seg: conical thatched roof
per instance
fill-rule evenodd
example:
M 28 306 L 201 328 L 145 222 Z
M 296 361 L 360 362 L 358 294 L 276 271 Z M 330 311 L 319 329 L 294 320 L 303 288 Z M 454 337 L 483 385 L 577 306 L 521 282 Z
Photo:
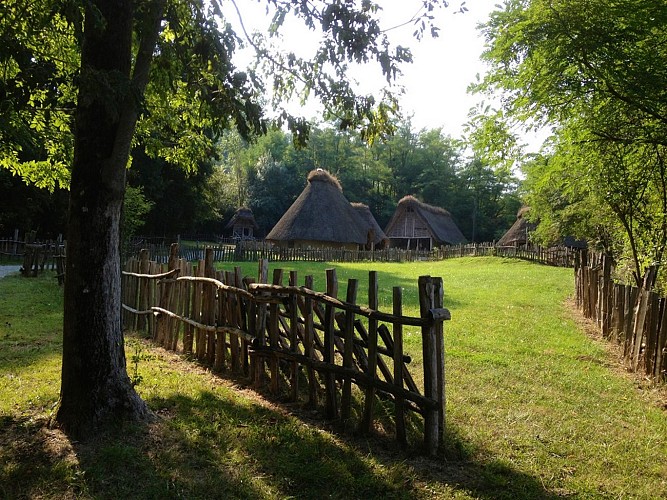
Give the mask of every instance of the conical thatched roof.
M 367 235 L 366 224 L 342 193 L 342 189 L 337 179 L 328 172 L 321 169 L 310 171 L 307 185 L 292 205 L 265 238 L 272 241 L 306 241 L 365 245 L 367 241 Z
M 394 227 L 398 222 L 402 213 L 412 209 L 425 224 L 432 238 L 436 244 L 449 244 L 453 245 L 467 242 L 464 236 L 456 225 L 451 215 L 447 210 L 424 203 L 409 195 L 402 198 L 399 202 L 396 210 L 385 230 L 389 238 L 392 238 L 392 231 Z
M 252 212 L 249 208 L 241 207 L 235 213 L 228 224 L 225 227 L 225 229 L 229 229 L 233 227 L 237 224 L 241 224 L 247 226 L 252 227 L 255 229 L 259 229 Z
M 377 246 L 386 243 L 388 240 L 387 236 L 377 222 L 370 209 L 366 204 L 353 202 L 351 205 L 365 221 L 367 226 L 367 230 L 372 231 L 373 240 L 369 242 L 367 236 L 367 243 L 373 242 L 372 243 Z
M 526 206 L 520 208 L 517 214 L 517 219 L 511 227 L 498 241 L 496 245 L 499 246 L 516 246 L 525 245 L 528 241 L 528 234 L 536 229 L 537 224 L 527 220 L 525 216 L 529 212 L 530 208 Z

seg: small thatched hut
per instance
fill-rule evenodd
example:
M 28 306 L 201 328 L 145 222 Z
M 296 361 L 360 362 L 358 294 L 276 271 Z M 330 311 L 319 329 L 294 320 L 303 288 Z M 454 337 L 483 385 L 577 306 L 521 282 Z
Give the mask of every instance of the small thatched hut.
M 366 204 L 353 202 L 351 205 L 358 213 L 366 223 L 367 227 L 367 236 L 366 249 L 369 250 L 375 248 L 383 248 L 388 246 L 389 241 L 386 235 L 377 222 L 370 209 Z
M 253 213 L 249 208 L 241 207 L 235 213 L 225 228 L 227 230 L 232 229 L 232 238 L 246 239 L 250 239 L 254 238 L 254 233 L 259 227 L 256 222 Z
M 435 247 L 443 245 L 451 245 L 463 243 L 467 240 L 456 225 L 450 213 L 444 209 L 426 204 L 411 196 L 406 196 L 399 201 L 395 212 L 387 226 L 385 232 L 390 241 L 390 246 L 409 249 L 415 249 L 430 250 Z
M 362 245 L 366 245 L 368 238 L 367 224 L 344 196 L 341 185 L 335 177 L 325 170 L 317 169 L 309 173 L 306 187 L 265 238 L 281 246 L 292 247 L 320 247 L 358 249 Z
M 525 216 L 530 211 L 529 207 L 525 206 L 518 211 L 516 220 L 510 228 L 497 242 L 496 246 L 512 246 L 516 247 L 526 245 L 529 241 L 529 234 L 535 230 L 537 226 L 537 224 L 527 220 Z

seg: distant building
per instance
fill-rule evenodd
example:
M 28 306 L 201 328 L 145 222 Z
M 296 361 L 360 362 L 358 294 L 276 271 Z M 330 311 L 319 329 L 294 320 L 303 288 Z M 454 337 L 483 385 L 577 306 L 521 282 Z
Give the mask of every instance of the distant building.
M 284 247 L 316 247 L 356 249 L 366 246 L 369 241 L 375 241 L 378 236 L 368 221 L 344 196 L 339 181 L 326 170 L 317 169 L 310 172 L 307 178 L 307 185 L 299 196 L 268 234 L 265 239 Z
M 235 213 L 230 221 L 225 227 L 226 230 L 232 229 L 232 238 L 245 239 L 254 239 L 254 232 L 259 228 L 252 212 L 249 208 L 241 207 Z
M 391 247 L 410 249 L 430 250 L 436 247 L 444 245 L 453 245 L 467 242 L 465 238 L 455 223 L 450 213 L 446 210 L 421 202 L 412 196 L 406 196 L 400 200 L 392 218 L 385 229 L 385 233 L 389 239 Z
M 366 248 L 367 250 L 383 248 L 389 245 L 389 240 L 384 232 L 377 222 L 370 209 L 368 206 L 362 203 L 357 203 L 353 202 L 351 205 L 365 221 L 367 225 L 367 237 Z
M 518 211 L 516 220 L 507 232 L 500 238 L 496 244 L 496 246 L 510 246 L 517 247 L 527 245 L 530 241 L 529 235 L 536 229 L 538 223 L 530 222 L 525 217 L 529 211 L 529 207 L 525 206 Z

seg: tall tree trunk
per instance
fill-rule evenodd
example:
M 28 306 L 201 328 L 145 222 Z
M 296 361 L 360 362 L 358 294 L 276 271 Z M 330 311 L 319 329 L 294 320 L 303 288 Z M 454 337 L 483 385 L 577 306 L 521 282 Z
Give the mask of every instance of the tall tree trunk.
M 112 421 L 141 419 L 150 415 L 147 407 L 135 391 L 127 374 L 121 318 L 120 296 L 120 218 L 125 186 L 125 171 L 129 155 L 129 141 L 124 136 L 130 136 L 136 122 L 136 113 L 125 113 L 126 107 L 134 98 L 130 79 L 133 24 L 133 0 L 97 0 L 87 4 L 75 135 L 75 151 L 72 169 L 67 243 L 62 380 L 60 399 L 55 419 L 58 424 L 71 434 L 82 437 Z M 119 148 L 119 140 L 128 145 Z

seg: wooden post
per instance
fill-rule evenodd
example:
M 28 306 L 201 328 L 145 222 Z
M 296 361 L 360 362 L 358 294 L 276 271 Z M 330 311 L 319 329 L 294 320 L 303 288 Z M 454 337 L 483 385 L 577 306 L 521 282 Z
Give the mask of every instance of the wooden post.
M 192 319 L 200 323 L 202 318 L 203 296 L 203 284 L 199 282 L 195 282 L 192 305 Z M 206 332 L 198 328 L 195 328 L 196 348 L 195 346 L 196 355 L 199 360 L 204 360 L 206 344 L 205 343 L 205 336 Z M 196 276 L 203 277 L 205 264 L 203 260 L 199 260 L 196 273 Z
M 662 302 L 660 324 L 660 328 L 656 346 L 656 357 L 653 375 L 656 379 L 656 382 L 660 383 L 666 371 L 662 368 L 666 358 L 665 354 L 667 347 L 667 299 L 662 298 Z
M 204 285 L 204 291 L 202 317 L 202 322 L 208 326 L 215 326 L 216 295 L 217 289 L 211 282 Z M 208 331 L 205 333 L 206 343 L 206 361 L 209 366 L 214 366 L 215 362 L 215 351 L 216 335 L 214 331 Z M 213 257 L 213 249 L 209 247 L 205 248 L 204 273 L 204 277 L 215 279 L 215 271 Z
M 335 364 L 335 353 L 334 349 L 335 343 L 334 307 L 328 303 L 325 307 L 324 342 L 324 350 L 323 354 L 324 362 L 332 365 Z M 326 371 L 324 375 L 326 400 L 325 413 L 326 418 L 331 419 L 338 417 L 338 409 L 336 385 L 335 374 L 331 371 Z M 338 286 L 336 273 L 336 269 L 326 269 L 326 294 L 337 299 L 338 291 Z
M 353 311 L 347 310 L 345 314 L 344 330 L 343 334 L 344 338 L 343 365 L 346 368 L 353 369 L 354 339 L 354 323 L 355 315 Z M 344 378 L 341 399 L 341 417 L 343 421 L 347 421 L 350 417 L 351 413 L 351 388 L 352 380 L 349 376 Z M 357 296 L 358 282 L 356 279 L 349 279 L 347 289 L 346 302 L 355 305 Z
M 435 330 L 435 351 L 437 366 L 437 390 L 436 390 L 438 401 L 438 445 L 442 445 L 444 441 L 444 435 L 446 420 L 446 388 L 445 377 L 446 373 L 445 364 L 444 327 L 443 321 L 436 321 L 433 326 Z M 437 309 L 443 308 L 444 295 L 444 291 L 442 278 L 433 278 L 434 294 L 434 308 Z
M 279 313 L 278 304 L 272 302 L 269 306 L 269 343 L 271 347 L 275 349 L 279 348 Z M 270 359 L 270 389 L 273 394 L 278 394 L 279 388 L 279 369 L 278 356 L 272 355 Z M 274 269 L 273 276 L 273 285 L 282 286 L 283 276 L 283 269 Z
M 142 311 L 148 309 L 148 279 L 143 278 L 138 279 L 139 283 L 138 288 L 139 297 L 137 309 Z M 139 266 L 139 274 L 148 274 L 150 264 L 148 259 L 149 257 L 147 248 L 140 251 Z M 137 322 L 137 330 L 141 331 L 145 331 L 147 327 L 147 323 L 145 315 L 138 315 Z
M 193 291 L 194 287 L 192 281 L 181 282 L 181 309 L 183 317 L 190 317 L 194 293 Z M 194 327 L 188 323 L 183 326 L 184 331 L 183 336 L 183 351 L 187 354 L 192 354 L 194 343 Z M 191 277 L 193 271 L 191 263 L 182 258 L 181 263 L 181 268 L 186 270 L 184 274 Z
M 290 293 L 289 297 L 290 337 L 290 352 L 296 354 L 299 352 L 298 347 L 298 329 L 299 325 L 298 320 L 298 310 L 297 295 L 294 293 Z M 294 359 L 291 363 L 290 376 L 290 384 L 291 392 L 290 396 L 292 401 L 297 401 L 298 397 L 299 387 L 298 381 L 299 369 L 298 362 Z M 298 286 L 298 279 L 296 271 L 290 271 L 289 281 L 289 285 L 294 287 Z
M 393 324 L 393 339 L 394 343 L 393 348 L 394 378 L 394 383 L 402 390 L 404 386 L 404 377 L 403 370 L 404 366 L 403 355 L 403 325 L 398 321 Z M 402 446 L 407 445 L 407 440 L 405 424 L 404 399 L 398 395 L 395 397 L 395 418 L 396 440 Z M 402 291 L 401 287 L 393 287 L 393 315 L 397 317 L 402 317 Z
M 216 337 L 215 342 L 215 356 L 213 368 L 216 372 L 221 372 L 227 369 L 226 348 L 226 338 L 227 334 L 224 331 L 214 332 Z M 215 323 L 220 326 L 227 326 L 229 321 L 228 300 L 227 293 L 222 290 L 217 290 L 217 315 Z M 216 279 L 224 284 L 226 284 L 224 271 L 218 271 L 216 274 Z
M 369 319 L 368 340 L 368 359 L 367 374 L 373 382 L 377 375 L 377 364 L 378 358 L 377 354 L 378 340 L 378 321 L 371 318 Z M 361 432 L 367 434 L 371 432 L 373 419 L 375 399 L 375 387 L 371 384 L 365 389 L 364 409 L 361 424 Z M 369 282 L 368 297 L 369 309 L 377 310 L 378 306 L 378 286 L 377 271 L 369 271 Z
M 314 335 L 313 312 L 313 302 L 310 297 L 306 297 L 304 301 L 304 307 L 303 311 L 304 319 L 304 353 L 310 360 L 315 359 L 315 351 L 314 346 L 315 342 Z M 314 409 L 317 405 L 317 391 L 318 385 L 313 367 L 309 363 L 308 370 L 309 389 L 308 406 Z M 313 288 L 313 275 L 308 275 L 305 279 L 304 286 L 312 291 Z
M 159 314 L 156 321 L 155 337 L 157 344 L 169 350 L 172 344 L 172 340 L 171 336 L 173 319 L 168 316 Z M 159 304 L 160 307 L 167 310 L 172 310 L 171 307 L 176 286 L 172 277 L 162 285 L 162 291 Z M 178 245 L 174 243 L 170 248 L 170 253 L 168 263 L 168 270 L 171 271 L 177 268 Z
M 438 401 L 438 389 L 436 328 L 432 325 L 422 327 L 423 364 L 424 374 L 424 396 L 434 401 Z M 437 453 L 439 437 L 439 429 L 438 422 L 439 414 L 438 409 L 424 408 L 424 442 L 427 454 L 433 456 Z M 423 319 L 429 318 L 430 310 L 434 308 L 435 298 L 433 279 L 429 276 L 420 276 L 419 281 L 420 314 Z

